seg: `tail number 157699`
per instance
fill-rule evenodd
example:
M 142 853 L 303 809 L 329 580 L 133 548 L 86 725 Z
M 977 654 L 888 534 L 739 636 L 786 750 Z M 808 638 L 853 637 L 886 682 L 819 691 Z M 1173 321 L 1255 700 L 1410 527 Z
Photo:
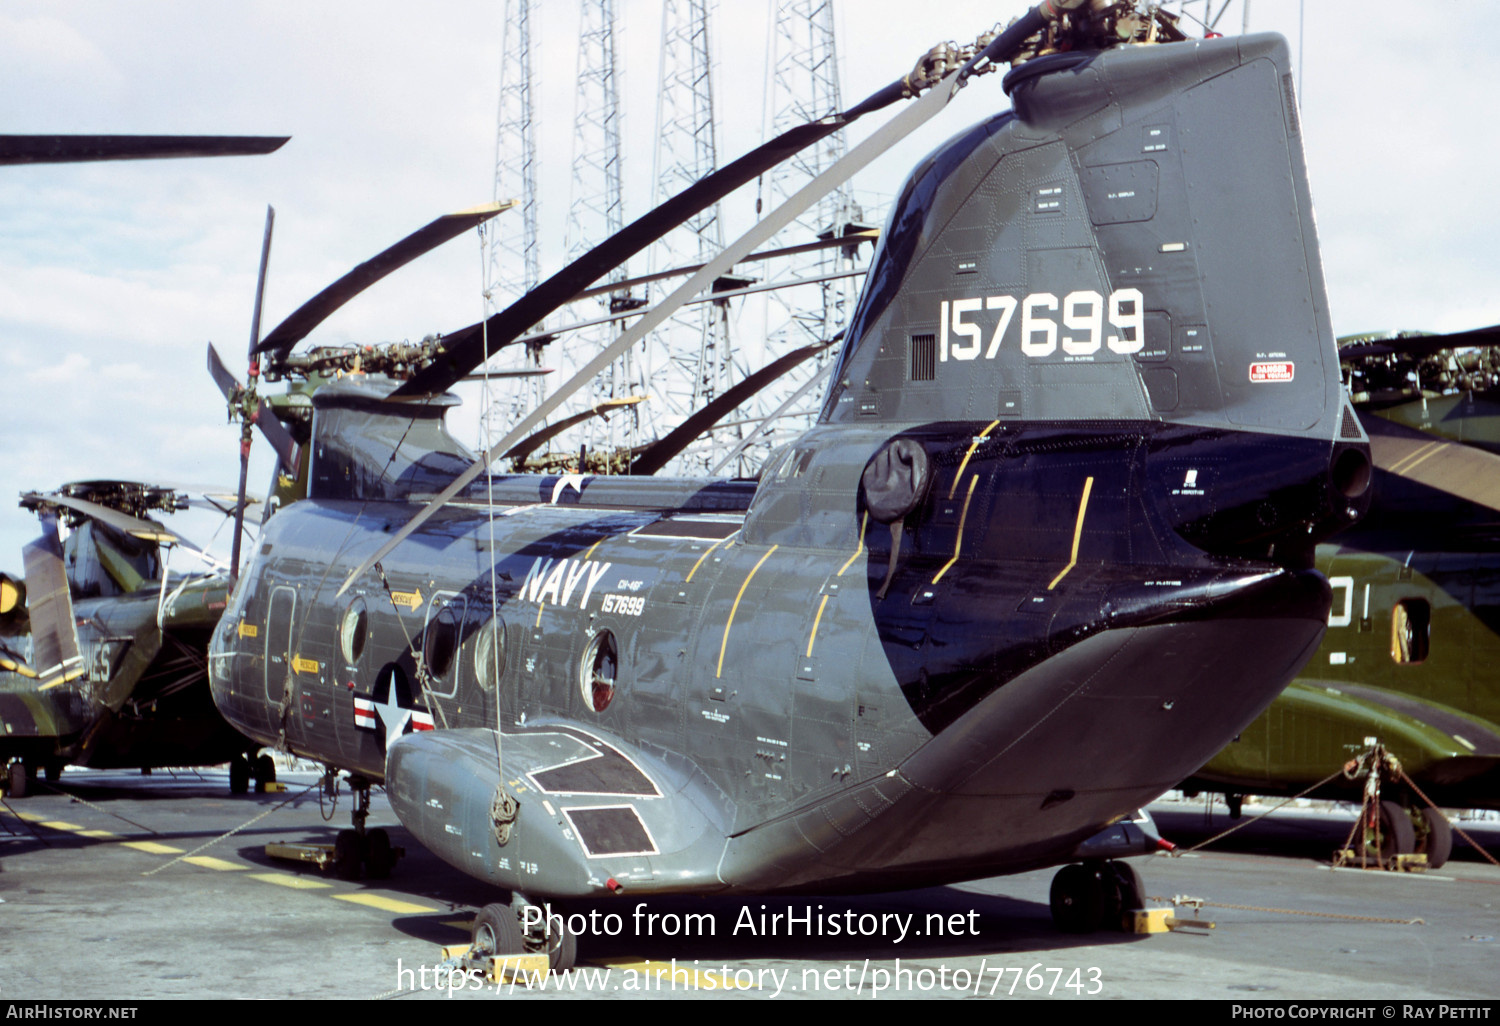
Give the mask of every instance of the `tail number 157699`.
M 1090 356 L 1104 346 L 1116 354 L 1134 354 L 1144 348 L 1144 301 L 1140 289 L 1127 288 L 1114 291 L 1106 299 L 1094 290 L 1071 291 L 1061 301 L 1052 293 L 1033 293 L 1020 300 L 1007 295 L 941 301 L 939 345 L 939 360 L 995 359 L 1019 306 L 1020 312 L 1020 350 L 1026 357 L 1039 358 L 1050 356 L 1060 348 L 1068 356 Z M 981 311 L 998 311 L 998 317 L 986 347 L 982 324 L 964 319 Z

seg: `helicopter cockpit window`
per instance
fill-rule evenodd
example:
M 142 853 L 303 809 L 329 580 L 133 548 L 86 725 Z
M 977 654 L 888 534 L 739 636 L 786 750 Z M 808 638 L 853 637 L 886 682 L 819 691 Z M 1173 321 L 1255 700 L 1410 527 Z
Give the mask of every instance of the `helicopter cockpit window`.
M 357 596 L 345 611 L 341 620 L 339 634 L 340 649 L 346 663 L 353 664 L 358 662 L 363 651 L 368 632 L 368 616 L 365 600 Z
M 600 629 L 585 650 L 580 667 L 580 686 L 585 705 L 595 713 L 603 712 L 613 700 L 618 666 L 618 647 L 613 633 L 607 629 Z
M 1417 664 L 1423 662 L 1429 655 L 1431 610 L 1429 603 L 1425 599 L 1416 598 L 1401 600 L 1394 605 L 1392 614 L 1391 654 L 1394 661 L 1399 664 Z

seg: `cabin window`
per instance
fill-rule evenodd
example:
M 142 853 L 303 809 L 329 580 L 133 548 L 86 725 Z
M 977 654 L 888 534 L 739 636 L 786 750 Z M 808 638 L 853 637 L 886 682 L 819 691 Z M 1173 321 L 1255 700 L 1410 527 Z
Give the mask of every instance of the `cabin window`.
M 356 597 L 343 614 L 340 625 L 339 638 L 341 652 L 346 662 L 351 665 L 358 662 L 362 654 L 368 634 L 368 616 L 364 598 Z
M 1419 664 L 1428 657 L 1430 642 L 1430 605 L 1424 598 L 1403 599 L 1395 604 L 1392 613 L 1391 654 L 1394 661 L 1399 664 Z
M 586 707 L 595 713 L 603 712 L 613 700 L 618 666 L 618 647 L 613 633 L 607 629 L 601 629 L 595 635 L 585 650 L 580 667 L 580 680 L 582 696 Z
M 496 617 L 479 633 L 474 652 L 474 667 L 476 679 L 483 690 L 492 691 L 504 675 L 506 667 L 505 632 L 505 624 L 501 618 Z
M 460 595 L 444 598 L 435 595 L 429 607 L 429 615 L 422 642 L 422 651 L 429 679 L 434 683 L 446 681 L 454 665 L 454 658 L 461 644 L 466 602 Z M 443 697 L 451 697 L 456 693 L 456 676 L 446 689 L 433 689 Z

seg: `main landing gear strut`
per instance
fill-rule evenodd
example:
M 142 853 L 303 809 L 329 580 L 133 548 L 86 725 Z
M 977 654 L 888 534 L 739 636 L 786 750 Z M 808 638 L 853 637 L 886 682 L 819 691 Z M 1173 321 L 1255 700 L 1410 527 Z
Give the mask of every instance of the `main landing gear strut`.
M 487 904 L 478 914 L 471 930 L 471 957 L 493 956 L 503 959 L 506 955 L 547 954 L 551 972 L 560 973 L 570 970 L 577 959 L 577 935 L 567 927 L 565 915 L 551 906 L 534 904 L 518 893 L 513 893 L 508 902 Z
M 388 832 L 382 827 L 367 831 L 365 826 L 369 811 L 371 782 L 367 778 L 350 774 L 349 785 L 354 794 L 355 806 L 351 814 L 353 829 L 341 830 L 336 836 L 332 859 L 332 866 L 336 875 L 342 879 L 359 879 L 363 868 L 363 875 L 370 879 L 383 879 L 388 878 L 398 858 L 405 854 L 403 849 L 392 845 Z M 323 781 L 324 794 L 336 798 L 338 777 L 331 769 Z
M 1117 860 L 1091 860 L 1062 867 L 1055 875 L 1050 889 L 1050 904 L 1053 921 L 1058 928 L 1069 933 L 1089 933 L 1104 928 L 1124 930 L 1124 916 L 1144 907 L 1144 896 L 1140 876 L 1131 864 Z
M 263 753 L 257 756 L 253 751 L 236 756 L 229 762 L 230 794 L 237 795 L 247 794 L 253 778 L 256 793 L 265 793 L 267 785 L 276 783 L 276 769 L 274 761 L 269 753 Z

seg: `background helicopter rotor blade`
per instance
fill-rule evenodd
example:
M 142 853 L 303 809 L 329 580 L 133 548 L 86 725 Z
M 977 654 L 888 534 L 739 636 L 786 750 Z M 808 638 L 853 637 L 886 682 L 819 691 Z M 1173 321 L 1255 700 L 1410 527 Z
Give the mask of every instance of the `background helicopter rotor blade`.
M 279 149 L 291 137 L 229 136 L 120 135 L 0 135 L 0 165 L 109 161 L 115 160 L 184 158 L 267 154 Z
M 49 683 L 63 682 L 83 670 L 70 594 L 55 515 L 48 510 L 38 510 L 43 535 L 23 548 L 25 582 L 33 645 L 32 661 L 40 677 Z
M 1488 327 L 1444 334 L 1415 333 L 1404 335 L 1384 336 L 1380 333 L 1350 336 L 1340 340 L 1339 355 L 1342 360 L 1356 359 L 1361 357 L 1399 354 L 1417 356 L 1431 355 L 1444 350 L 1500 345 L 1500 325 Z
M 833 344 L 831 340 L 805 346 L 786 354 L 743 379 L 695 412 L 660 439 L 652 443 L 632 461 L 630 471 L 634 475 L 650 475 L 656 473 L 714 425 L 765 387 L 808 359 Z
M 507 200 L 441 216 L 353 269 L 300 307 L 256 345 L 255 353 L 274 351 L 283 356 L 324 320 L 355 296 L 386 276 L 415 259 L 516 205 L 517 201 Z

